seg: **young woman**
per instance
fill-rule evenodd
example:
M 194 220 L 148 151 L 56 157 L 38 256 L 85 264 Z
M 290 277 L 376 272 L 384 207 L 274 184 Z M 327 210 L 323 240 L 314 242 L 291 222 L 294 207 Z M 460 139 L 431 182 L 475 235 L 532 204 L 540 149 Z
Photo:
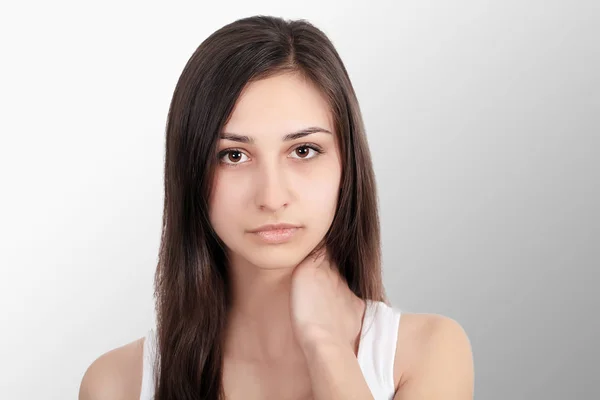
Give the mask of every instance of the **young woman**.
M 162 239 L 155 283 L 157 325 L 145 337 L 101 355 L 87 370 L 81 382 L 80 399 L 226 399 L 329 400 L 342 399 L 465 400 L 473 397 L 473 367 L 469 342 L 461 326 L 453 320 L 439 315 L 401 313 L 385 297 L 380 264 L 380 238 L 375 181 L 358 102 L 342 60 L 324 33 L 304 20 L 288 21 L 263 15 L 236 21 L 216 31 L 202 43 L 185 66 L 175 90 L 168 115 L 165 168 L 165 192 Z

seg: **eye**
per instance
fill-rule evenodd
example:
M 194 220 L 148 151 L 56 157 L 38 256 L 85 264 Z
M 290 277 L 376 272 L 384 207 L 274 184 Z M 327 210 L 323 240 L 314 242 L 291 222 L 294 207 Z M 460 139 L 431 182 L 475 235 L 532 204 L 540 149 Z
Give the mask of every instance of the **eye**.
M 318 155 L 322 153 L 321 149 L 315 146 L 306 144 L 297 147 L 293 150 L 291 154 L 292 158 L 303 159 L 308 159 L 313 158 Z
M 228 149 L 230 150 L 225 150 L 219 153 L 219 159 L 222 163 L 231 165 L 240 164 L 247 161 L 248 156 L 241 151 L 236 149 Z

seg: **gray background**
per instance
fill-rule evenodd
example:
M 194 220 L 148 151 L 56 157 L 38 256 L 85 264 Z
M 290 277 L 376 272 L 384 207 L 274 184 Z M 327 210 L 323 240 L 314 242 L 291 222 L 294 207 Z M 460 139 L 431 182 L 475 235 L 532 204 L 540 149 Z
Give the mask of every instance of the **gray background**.
M 403 311 L 440 313 L 460 321 L 471 339 L 475 363 L 475 398 L 480 399 L 598 399 L 600 388 L 593 382 L 600 371 L 597 318 L 599 253 L 600 147 L 600 17 L 598 1 L 373 1 L 350 4 L 322 1 L 281 4 L 274 1 L 230 2 L 168 2 L 159 6 L 130 2 L 58 2 L 1 6 L 0 38 L 2 42 L 0 175 L 3 184 L 0 199 L 0 389 L 6 399 L 75 399 L 83 371 L 100 354 L 144 335 L 153 324 L 152 281 L 160 236 L 164 127 L 170 96 L 184 64 L 201 41 L 219 27 L 237 18 L 259 13 L 311 20 L 330 36 L 344 60 L 359 97 L 374 158 L 381 204 L 385 283 L 392 302 Z

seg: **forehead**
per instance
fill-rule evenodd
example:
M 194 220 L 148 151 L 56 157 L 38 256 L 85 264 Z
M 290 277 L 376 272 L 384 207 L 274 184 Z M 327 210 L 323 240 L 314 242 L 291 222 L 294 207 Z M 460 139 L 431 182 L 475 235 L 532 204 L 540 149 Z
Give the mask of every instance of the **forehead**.
M 280 74 L 256 81 L 248 84 L 238 99 L 228 122 L 223 130 L 242 133 L 257 138 L 274 135 L 278 138 L 287 133 L 311 126 L 317 126 L 325 128 L 333 132 L 333 121 L 329 104 L 320 91 L 310 82 L 295 74 Z

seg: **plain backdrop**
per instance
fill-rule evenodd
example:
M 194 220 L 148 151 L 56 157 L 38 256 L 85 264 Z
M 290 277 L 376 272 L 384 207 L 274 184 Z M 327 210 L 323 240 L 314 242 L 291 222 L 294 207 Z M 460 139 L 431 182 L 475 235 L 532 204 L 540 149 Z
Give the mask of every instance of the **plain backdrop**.
M 154 324 L 153 281 L 161 229 L 164 133 L 167 111 L 177 79 L 191 54 L 211 32 L 238 18 L 258 14 L 307 19 L 326 32 L 342 57 L 360 100 L 377 177 L 382 225 L 385 286 L 394 305 L 404 311 L 445 314 L 462 324 L 472 343 L 475 365 L 475 398 L 480 399 L 598 399 L 600 388 L 592 382 L 599 374 L 598 271 L 600 264 L 600 8 L 598 1 L 376 1 L 342 2 L 316 1 L 131 2 L 16 2 L 0 5 L 0 214 L 0 396 L 4 399 L 75 399 L 84 370 L 102 353 L 141 337 Z

